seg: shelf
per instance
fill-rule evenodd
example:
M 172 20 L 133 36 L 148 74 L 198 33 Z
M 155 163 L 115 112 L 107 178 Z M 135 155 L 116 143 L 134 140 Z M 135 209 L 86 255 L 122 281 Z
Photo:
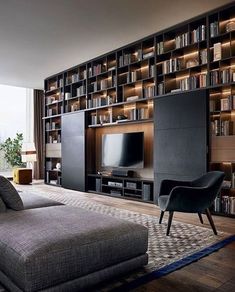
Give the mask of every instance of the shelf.
M 42 118 L 42 119 L 46 120 L 44 119 L 49 119 L 59 117 L 63 116 L 61 115 L 63 114 L 58 114 L 56 115 L 46 116 Z
M 109 87 L 104 89 L 102 89 L 92 92 L 87 93 L 89 94 L 95 94 L 100 93 L 104 91 L 115 89 L 116 89 L 116 86 L 111 86 L 113 87 Z
M 219 39 L 225 36 L 229 36 L 227 35 L 231 34 L 232 31 L 229 32 L 221 33 L 213 37 L 208 37 L 211 39 L 209 40 L 215 41 L 213 40 Z
M 111 126 L 118 125 L 127 124 L 140 123 L 144 123 L 153 122 L 153 119 L 143 119 L 141 120 L 126 120 L 122 122 L 121 121 L 117 122 L 109 123 L 100 124 L 92 125 L 88 125 L 89 128 L 95 128 L 100 127 Z
M 56 88 L 51 90 L 45 91 L 45 94 L 53 93 L 53 92 L 63 89 L 63 87 L 58 87 Z
M 57 129 L 53 129 L 45 130 L 47 132 L 57 131 L 61 131 L 61 128 Z
M 60 101 L 56 101 L 51 103 L 46 104 L 46 106 L 49 106 L 56 105 L 63 102 L 63 100 L 58 100 Z
M 83 94 L 85 95 L 76 96 L 63 100 L 65 101 L 69 101 L 82 98 L 83 97 L 87 97 L 87 94 Z
M 81 83 L 87 80 L 86 78 L 82 79 L 81 79 L 75 82 L 70 82 L 72 83 L 65 84 L 65 87 L 73 85 L 79 83 Z
M 114 69 L 108 70 L 100 73 L 96 75 L 88 76 L 88 79 L 91 79 L 102 76 L 103 75 L 113 72 L 117 69 L 115 67 Z
M 189 45 L 179 48 L 177 48 L 164 52 L 161 54 L 157 54 L 157 58 L 158 56 L 162 56 L 166 54 L 175 53 L 180 51 L 181 50 L 190 49 L 188 48 L 198 47 L 199 45 L 200 44 L 205 43 L 206 45 L 206 40 L 202 40 L 202 41 L 197 42 L 189 44 Z
M 139 191 L 137 192 L 141 191 L 142 193 L 142 189 L 133 188 L 125 187 L 123 188 L 126 190 L 135 191 Z

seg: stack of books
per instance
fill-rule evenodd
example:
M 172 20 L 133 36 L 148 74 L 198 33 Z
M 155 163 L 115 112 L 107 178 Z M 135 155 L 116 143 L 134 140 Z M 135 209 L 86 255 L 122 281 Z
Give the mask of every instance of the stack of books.
M 191 42 L 194 43 L 205 40 L 206 38 L 206 27 L 205 25 L 201 25 L 196 29 L 194 29 L 191 33 Z

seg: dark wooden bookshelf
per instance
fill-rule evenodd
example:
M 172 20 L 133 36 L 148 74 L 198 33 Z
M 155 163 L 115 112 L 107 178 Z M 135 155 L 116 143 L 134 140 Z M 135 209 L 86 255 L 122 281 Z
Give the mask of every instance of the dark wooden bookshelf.
M 235 7 L 234 2 L 151 35 L 98 57 L 53 75 L 45 79 L 45 111 L 44 115 L 45 133 L 45 149 L 51 140 L 59 142 L 64 132 L 60 130 L 62 117 L 73 112 L 84 111 L 86 118 L 86 129 L 95 132 L 104 127 L 128 126 L 135 123 L 137 128 L 139 124 L 146 123 L 153 125 L 154 119 L 153 101 L 187 92 L 196 92 L 201 90 L 208 89 L 208 105 L 214 99 L 219 103 L 224 97 L 235 96 Z M 233 113 L 235 109 L 235 98 L 233 108 L 225 110 L 220 108 L 210 111 L 210 119 L 208 123 L 209 139 L 209 163 L 233 163 L 235 159 L 235 146 L 233 146 L 233 153 L 229 153 L 228 148 L 235 143 L 235 119 Z M 232 124 L 229 135 L 214 135 L 211 129 L 212 123 L 215 119 L 215 115 L 219 115 L 220 125 Z M 58 129 L 46 129 L 46 122 L 52 124 L 55 120 L 58 125 Z M 117 117 L 121 115 L 125 116 L 127 120 L 118 122 Z M 48 140 L 50 132 L 55 132 L 54 136 Z M 137 118 L 130 115 L 141 115 L 141 111 L 143 116 Z M 86 190 L 91 190 L 88 182 Z M 46 160 L 55 158 L 46 156 Z M 228 136 L 234 141 L 227 141 Z M 225 154 L 218 157 L 219 152 Z M 228 196 L 233 197 L 233 191 Z M 224 196 L 222 191 L 221 198 Z

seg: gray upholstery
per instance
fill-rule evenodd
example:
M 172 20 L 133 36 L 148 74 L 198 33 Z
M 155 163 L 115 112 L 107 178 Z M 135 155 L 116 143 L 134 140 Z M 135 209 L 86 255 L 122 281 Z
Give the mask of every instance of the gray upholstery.
M 54 206 L 63 205 L 62 203 L 46 198 L 35 194 L 25 193 L 21 192 L 20 195 L 21 198 L 24 206 L 24 209 L 32 209 L 37 208 Z
M 220 190 L 224 177 L 224 172 L 214 171 L 213 172 L 209 172 L 199 178 L 195 180 L 186 182 L 182 181 L 164 180 L 161 186 L 158 201 L 161 210 L 166 211 L 174 211 L 194 213 L 197 212 L 201 213 L 207 208 L 209 208 Z
M 41 290 L 39 292 L 67 292 L 90 291 L 89 288 L 93 287 L 100 283 L 110 279 L 115 278 L 120 275 L 124 275 L 127 273 L 147 264 L 148 262 L 148 255 L 144 254 L 131 259 L 105 268 L 75 279 L 61 283 L 55 286 Z M 8 290 L 12 292 L 24 292 L 20 288 L 15 285 L 10 278 L 0 271 L 0 282 L 6 287 L 8 287 Z
M 223 181 L 224 177 L 224 173 L 219 171 L 212 171 L 203 175 L 197 179 L 192 181 L 163 180 L 160 187 L 160 192 L 158 198 L 158 204 L 161 210 L 159 222 L 161 224 L 165 211 L 169 211 L 168 223 L 166 235 L 169 235 L 172 220 L 174 211 L 192 213 L 198 213 L 199 219 L 203 225 L 203 219 L 201 213 L 205 212 L 215 235 L 218 235 L 212 218 L 210 212 L 209 208 L 218 194 L 221 188 Z
M 143 226 L 82 209 L 65 206 L 58 206 L 54 207 L 42 208 L 28 210 L 24 210 L 19 212 L 11 211 L 0 214 L 0 221 L 5 223 L 0 225 L 0 271 L 14 283 L 21 290 L 26 291 L 33 291 L 44 290 L 81 277 L 85 277 L 89 274 L 97 272 L 133 259 L 141 257 L 139 263 L 127 265 L 129 270 L 143 265 L 147 263 L 147 259 L 146 254 L 148 242 L 148 230 Z M 67 291 L 65 290 L 49 290 L 47 291 Z M 98 272 L 95 277 L 100 277 Z M 101 278 L 106 276 L 104 273 Z
M 0 213 L 7 211 L 6 210 L 6 205 L 5 204 L 1 198 L 0 196 Z
M 9 208 L 15 210 L 22 210 L 24 209 L 22 200 L 21 199 L 17 191 L 8 179 L 2 176 L 0 176 L 0 196 L 4 202 L 8 209 Z

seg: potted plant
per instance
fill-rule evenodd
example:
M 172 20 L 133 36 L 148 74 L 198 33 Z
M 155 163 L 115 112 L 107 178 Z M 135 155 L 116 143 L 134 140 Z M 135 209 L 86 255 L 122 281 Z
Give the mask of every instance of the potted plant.
M 1 149 L 4 153 L 4 158 L 6 159 L 7 163 L 13 167 L 21 167 L 26 165 L 23 163 L 22 162 L 21 156 L 21 152 L 23 140 L 23 134 L 21 133 L 16 133 L 16 137 L 12 139 L 13 138 L 8 138 L 1 144 L 0 145 L 0 151 Z

